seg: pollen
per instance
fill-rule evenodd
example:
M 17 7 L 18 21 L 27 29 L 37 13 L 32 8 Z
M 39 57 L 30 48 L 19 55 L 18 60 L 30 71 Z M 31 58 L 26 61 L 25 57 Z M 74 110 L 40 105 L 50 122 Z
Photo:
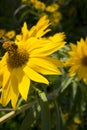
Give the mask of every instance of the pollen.
M 16 68 L 20 67 L 24 65 L 28 62 L 29 58 L 29 55 L 27 51 L 24 47 L 25 46 L 17 46 L 16 48 L 16 43 L 15 45 L 11 45 L 9 49 L 8 50 L 8 55 L 7 62 L 8 66 L 12 68 Z
M 87 66 L 87 56 L 86 56 L 82 58 L 82 64 L 85 66 Z

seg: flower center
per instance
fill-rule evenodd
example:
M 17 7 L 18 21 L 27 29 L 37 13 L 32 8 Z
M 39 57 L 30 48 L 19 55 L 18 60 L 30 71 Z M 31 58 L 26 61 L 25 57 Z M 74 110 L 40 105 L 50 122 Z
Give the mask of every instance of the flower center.
M 14 43 L 10 43 L 9 45 L 9 41 L 8 43 L 4 43 L 3 46 L 7 51 L 8 53 L 7 63 L 9 67 L 10 66 L 12 68 L 16 68 L 21 67 L 21 66 L 26 64 L 29 59 L 29 55 L 26 49 L 22 48 L 25 46 L 20 46 L 22 45 L 18 46 Z
M 86 56 L 82 58 L 82 64 L 86 66 L 87 66 L 87 56 Z

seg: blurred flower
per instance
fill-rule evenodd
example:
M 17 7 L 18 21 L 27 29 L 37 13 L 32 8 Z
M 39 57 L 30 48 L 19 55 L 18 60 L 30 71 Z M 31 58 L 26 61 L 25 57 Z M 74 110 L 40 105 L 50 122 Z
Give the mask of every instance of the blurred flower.
M 64 0 L 58 0 L 58 2 L 60 5 L 64 5 L 66 1 Z
M 28 1 L 27 0 L 21 0 L 23 4 L 24 3 Z
M 77 45 L 72 44 L 70 45 L 72 50 L 69 52 L 70 58 L 66 61 L 65 65 L 68 66 L 70 66 L 69 72 L 70 74 L 70 76 L 75 76 L 73 75 L 77 74 L 79 80 L 83 79 L 84 82 L 87 83 L 87 72 L 86 74 L 87 70 L 87 37 L 86 40 L 83 40 L 81 37 L 81 39 L 78 43 L 77 41 Z
M 55 12 L 59 7 L 59 5 L 55 3 L 52 4 L 46 7 L 46 11 L 51 12 Z
M 77 118 L 79 117 L 74 117 L 73 121 L 75 122 L 73 123 L 80 124 L 82 123 L 81 119 Z
M 5 35 L 6 37 L 10 39 L 14 38 L 16 34 L 14 30 L 10 30 L 12 31 L 8 31 Z
M 24 25 L 22 28 L 22 34 L 18 36 L 21 36 L 22 37 L 14 42 L 12 42 L 8 41 L 3 44 L 4 49 L 7 51 L 0 62 L 0 82 L 2 85 L 1 102 L 3 106 L 6 106 L 10 100 L 13 107 L 14 109 L 16 106 L 17 101 L 20 93 L 24 100 L 27 100 L 27 97 L 30 86 L 30 81 L 32 80 L 41 83 L 49 84 L 48 80 L 43 76 L 41 75 L 60 75 L 61 73 L 59 69 L 57 68 L 63 66 L 63 64 L 61 61 L 54 58 L 50 57 L 50 55 L 59 49 L 64 46 L 65 42 L 64 41 L 65 36 L 64 33 L 59 33 L 52 36 L 47 39 L 40 37 L 42 36 L 47 32 L 46 29 L 48 27 L 49 23 L 48 24 L 48 19 L 45 19 L 43 22 L 44 17 L 40 19 L 36 25 L 37 26 L 31 27 L 34 28 L 32 32 L 32 29 L 28 30 L 27 28 L 27 24 L 25 22 Z M 36 30 L 36 32 L 33 31 Z
M 77 15 L 77 11 L 75 7 L 72 6 L 69 10 L 68 14 L 69 12 L 69 15 L 76 16 Z
M 45 10 L 46 6 L 45 3 L 42 2 L 38 0 L 31 0 L 31 2 L 37 10 Z
M 0 29 L 0 37 L 1 39 L 4 35 L 6 31 L 4 30 L 6 29 Z
M 68 120 L 69 114 L 70 113 L 64 113 L 63 115 L 65 120 Z
M 55 26 L 59 24 L 59 23 L 62 18 L 62 14 L 59 12 L 57 11 L 53 13 L 49 16 L 49 18 L 53 26 L 54 25 Z
M 78 125 L 71 122 L 68 126 L 67 124 L 67 130 L 78 130 Z

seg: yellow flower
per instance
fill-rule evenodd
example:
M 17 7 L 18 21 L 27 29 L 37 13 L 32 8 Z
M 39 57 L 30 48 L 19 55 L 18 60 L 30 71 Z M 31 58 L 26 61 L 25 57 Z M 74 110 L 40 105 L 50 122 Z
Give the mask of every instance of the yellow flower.
M 82 120 L 80 118 L 76 117 L 74 117 L 73 121 L 75 122 L 73 123 L 80 124 L 82 123 Z
M 67 130 L 78 130 L 78 125 L 73 123 L 72 121 L 71 123 L 67 125 Z
M 69 114 L 70 113 L 64 113 L 64 115 L 63 115 L 65 120 L 68 120 Z
M 10 39 L 14 38 L 14 37 L 16 34 L 14 30 L 10 30 L 12 31 L 8 31 L 5 35 L 6 37 Z
M 60 75 L 61 73 L 59 69 L 58 70 L 59 65 L 61 68 L 62 64 L 61 61 L 51 57 L 49 56 L 60 48 L 64 46 L 65 43 L 64 40 L 65 37 L 63 33 L 59 33 L 59 34 L 53 36 L 53 38 L 51 37 L 47 39 L 43 38 L 37 39 L 39 38 L 33 37 L 28 37 L 26 38 L 26 42 L 24 42 L 25 35 L 26 35 L 28 30 L 26 28 L 26 30 L 24 29 L 25 25 L 25 23 L 22 29 L 22 35 L 21 35 L 23 39 L 18 41 L 12 42 L 8 41 L 3 44 L 3 46 L 6 50 L 7 51 L 0 62 L 0 81 L 2 85 L 2 89 L 1 100 L 2 105 L 5 106 L 11 101 L 11 103 L 14 109 L 16 106 L 17 101 L 20 93 L 24 100 L 27 100 L 27 97 L 30 86 L 30 81 L 32 80 L 36 82 L 43 83 L 49 85 L 49 84 L 48 80 L 42 75 Z M 39 23 L 38 27 L 42 24 L 40 23 Z M 39 31 L 42 29 L 40 28 L 41 29 L 37 31 Z M 48 26 L 48 23 L 47 24 Z M 43 26 L 42 27 L 43 29 Z M 42 32 L 43 34 L 43 31 Z
M 55 3 L 52 4 L 46 7 L 46 11 L 51 12 L 55 12 L 59 7 L 59 5 Z
M 87 72 L 86 74 L 87 70 L 87 50 L 86 52 L 87 48 L 87 37 L 86 40 L 81 39 L 78 43 L 77 41 L 77 45 L 72 44 L 70 45 L 72 50 L 69 52 L 70 58 L 66 61 L 65 65 L 68 66 L 70 66 L 69 72 L 70 74 L 70 76 L 75 76 L 73 75 L 77 74 L 79 80 L 83 79 L 84 82 L 87 83 Z
M 4 29 L 0 29 L 0 37 L 1 39 L 4 35 L 6 31 Z
M 60 12 L 56 11 L 57 12 L 52 13 L 49 18 L 50 18 L 51 24 L 55 26 L 59 24 L 59 23 L 62 18 L 62 14 Z
M 45 3 L 38 0 L 31 0 L 31 2 L 37 10 L 45 10 L 46 6 Z

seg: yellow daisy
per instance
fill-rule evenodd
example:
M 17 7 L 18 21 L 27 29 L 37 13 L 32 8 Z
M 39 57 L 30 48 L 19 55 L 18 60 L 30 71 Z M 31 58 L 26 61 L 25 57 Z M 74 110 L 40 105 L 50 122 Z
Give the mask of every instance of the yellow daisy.
M 58 67 L 63 65 L 62 64 L 61 61 L 60 61 L 49 56 L 51 54 L 56 51 L 60 48 L 64 46 L 65 43 L 64 40 L 65 37 L 63 33 L 61 33 L 54 35 L 54 36 L 47 39 L 43 38 L 37 39 L 39 38 L 33 37 L 28 37 L 26 40 L 26 42 L 24 42 L 24 39 L 18 41 L 12 42 L 8 41 L 3 44 L 3 46 L 6 50 L 6 52 L 1 61 L 0 62 L 0 82 L 2 86 L 1 102 L 3 106 L 6 106 L 10 100 L 13 107 L 14 109 L 16 106 L 17 101 L 20 93 L 24 100 L 27 100 L 27 97 L 30 86 L 30 81 L 32 80 L 41 83 L 49 84 L 48 80 L 43 76 L 41 75 L 60 75 L 61 73 Z M 26 33 L 27 33 L 27 30 L 22 30 L 22 33 L 24 34 L 20 35 L 24 38 Z
M 16 33 L 14 30 L 10 30 L 12 31 L 8 31 L 5 35 L 7 38 L 11 39 L 15 37 Z
M 45 10 L 46 7 L 45 3 L 38 0 L 39 1 L 35 0 L 37 1 L 32 2 L 34 1 L 31 1 L 35 8 L 35 9 L 40 10 Z
M 55 3 L 52 3 L 52 4 L 46 7 L 46 11 L 51 12 L 51 13 L 57 11 L 59 9 L 59 5 Z
M 79 80 L 83 79 L 84 82 L 87 83 L 87 72 L 86 74 L 87 70 L 87 37 L 86 40 L 81 39 L 78 43 L 77 41 L 77 45 L 72 44 L 70 45 L 72 50 L 69 52 L 70 58 L 66 61 L 65 65 L 68 66 L 70 66 L 69 72 L 70 74 L 70 76 L 72 76 L 76 74 L 77 74 Z

